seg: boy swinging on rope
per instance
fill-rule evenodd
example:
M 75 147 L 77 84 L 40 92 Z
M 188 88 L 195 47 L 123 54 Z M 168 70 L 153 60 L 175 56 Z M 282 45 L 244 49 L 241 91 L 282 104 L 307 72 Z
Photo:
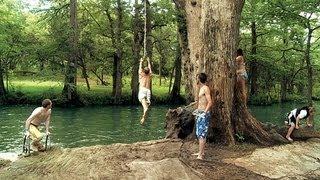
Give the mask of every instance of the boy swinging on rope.
M 151 102 L 150 100 L 151 96 L 150 85 L 152 72 L 151 68 L 151 64 L 149 58 L 146 58 L 147 62 L 148 62 L 148 66 L 144 68 L 142 68 L 142 64 L 144 60 L 143 58 L 140 59 L 139 72 L 139 89 L 138 98 L 141 103 L 143 107 L 143 115 L 140 122 L 142 124 L 144 124 L 146 113 L 148 110 L 149 105 L 150 107 Z

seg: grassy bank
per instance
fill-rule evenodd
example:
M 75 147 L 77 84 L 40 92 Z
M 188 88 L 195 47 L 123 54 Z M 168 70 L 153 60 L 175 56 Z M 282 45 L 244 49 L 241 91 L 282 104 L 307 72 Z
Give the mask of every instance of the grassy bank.
M 47 77 L 40 79 L 35 77 L 29 76 L 31 77 L 16 77 L 11 79 L 8 83 L 8 87 L 9 91 L 8 95 L 6 99 L 6 103 L 15 105 L 18 104 L 39 104 L 43 99 L 48 98 L 52 99 L 55 105 L 59 106 L 63 106 L 66 100 L 61 94 L 63 87 L 63 78 L 58 76 L 53 79 L 49 77 Z M 90 90 L 88 90 L 84 79 L 79 78 L 77 82 L 77 89 L 81 102 L 85 105 L 114 105 L 114 100 L 112 96 L 112 90 L 111 77 L 106 77 L 107 86 L 99 84 L 96 80 L 89 79 L 90 86 Z M 152 104 L 165 104 L 169 103 L 169 79 L 162 79 L 161 86 L 159 83 L 159 77 L 155 76 L 153 79 L 152 88 Z M 132 104 L 131 96 L 130 79 L 129 77 L 123 77 L 123 90 L 121 99 L 119 105 L 128 105 Z M 184 103 L 185 99 L 180 99 L 180 103 Z M 182 96 L 184 92 L 183 90 Z
M 56 106 L 64 106 L 66 100 L 61 94 L 63 87 L 63 76 L 48 75 L 40 77 L 38 74 L 33 76 L 13 76 L 8 82 L 9 93 L 6 99 L 6 103 L 14 105 L 21 104 L 39 104 L 44 98 L 51 98 Z M 77 88 L 80 99 L 84 106 L 91 105 L 114 105 L 114 100 L 112 96 L 112 81 L 110 76 L 108 76 L 104 79 L 107 85 L 102 85 L 95 78 L 89 79 L 90 86 L 91 90 L 88 90 L 84 78 L 78 78 L 77 83 Z M 152 85 L 152 104 L 166 104 L 170 103 L 169 90 L 169 79 L 162 78 L 161 86 L 160 84 L 159 76 L 154 75 Z M 266 93 L 260 93 L 251 97 L 249 95 L 249 100 L 248 104 L 255 105 L 270 105 L 275 103 L 279 103 L 279 91 L 273 91 Z M 128 75 L 123 78 L 123 90 L 121 99 L 119 105 L 132 105 L 130 82 L 131 80 Z M 294 94 L 287 94 L 287 101 L 293 101 L 295 102 L 306 103 L 306 96 Z M 320 84 L 316 83 L 314 90 L 314 100 L 320 100 Z M 185 97 L 184 89 L 183 87 L 181 93 L 182 97 L 179 102 L 181 104 L 185 103 Z

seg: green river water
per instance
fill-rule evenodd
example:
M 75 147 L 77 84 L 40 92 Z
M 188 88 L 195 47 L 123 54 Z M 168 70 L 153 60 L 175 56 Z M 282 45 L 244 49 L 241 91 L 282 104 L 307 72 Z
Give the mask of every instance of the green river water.
M 73 108 L 69 109 L 57 108 L 52 108 L 51 126 L 50 131 L 52 134 L 51 142 L 54 146 L 67 147 L 77 147 L 108 144 L 115 143 L 129 143 L 148 140 L 159 139 L 165 137 L 165 115 L 168 109 L 176 107 L 164 106 L 152 106 L 147 120 L 145 125 L 141 126 L 139 122 L 142 111 L 141 106 L 111 106 L 107 107 L 95 107 Z M 23 133 L 25 121 L 36 106 L 0 106 L 0 152 L 21 152 L 22 147 Z M 279 125 L 283 124 L 285 114 L 292 109 L 301 105 L 290 103 L 284 104 L 277 104 L 270 106 L 250 106 L 250 110 L 257 119 L 263 122 L 271 122 Z M 317 111 L 315 119 L 315 127 L 318 128 L 320 124 Z M 316 108 L 320 107 L 320 102 L 316 102 Z

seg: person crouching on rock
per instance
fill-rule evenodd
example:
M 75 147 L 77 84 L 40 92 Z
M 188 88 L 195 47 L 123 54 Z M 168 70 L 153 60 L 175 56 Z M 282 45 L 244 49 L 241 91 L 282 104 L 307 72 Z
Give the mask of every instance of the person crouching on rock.
M 40 142 L 43 136 L 41 132 L 40 132 L 38 128 L 41 123 L 45 123 L 46 133 L 46 135 L 50 135 L 49 128 L 51 113 L 52 103 L 50 99 L 46 99 L 42 101 L 42 107 L 39 107 L 35 109 L 26 121 L 25 126 L 25 132 L 26 136 L 31 138 L 32 142 L 32 146 L 33 146 L 39 151 L 44 151 L 45 149 L 43 145 Z
M 290 126 L 290 128 L 288 130 L 286 137 L 288 140 L 292 142 L 293 140 L 290 136 L 292 133 L 294 129 L 299 129 L 299 121 L 303 119 L 307 119 L 306 124 L 307 122 L 307 126 L 312 126 L 310 120 L 312 120 L 314 115 L 315 109 L 314 107 L 310 106 L 304 106 L 306 107 L 298 108 L 297 108 L 291 111 L 288 115 L 288 121 L 286 121 L 286 124 Z

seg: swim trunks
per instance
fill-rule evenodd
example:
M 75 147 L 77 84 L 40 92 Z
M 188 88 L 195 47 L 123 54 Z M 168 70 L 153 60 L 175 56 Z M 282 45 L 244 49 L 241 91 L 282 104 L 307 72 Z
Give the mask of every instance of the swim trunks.
M 149 104 L 152 102 L 150 101 L 151 97 L 151 93 L 150 89 L 148 89 L 143 87 L 141 88 L 140 89 L 138 94 L 138 98 L 141 103 L 144 98 L 145 98 L 148 104 Z
M 207 137 L 209 124 L 210 118 L 211 117 L 210 112 L 204 113 L 204 111 L 201 112 L 203 113 L 197 113 L 196 122 L 196 134 L 198 138 L 205 138 Z

